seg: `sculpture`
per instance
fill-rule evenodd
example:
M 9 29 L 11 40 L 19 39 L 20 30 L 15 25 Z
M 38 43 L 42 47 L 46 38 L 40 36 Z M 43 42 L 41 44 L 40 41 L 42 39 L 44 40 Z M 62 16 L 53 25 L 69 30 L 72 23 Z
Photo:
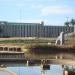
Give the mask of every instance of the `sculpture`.
M 62 45 L 64 44 L 64 32 L 61 32 L 57 39 L 56 40 L 55 45 L 59 44 Z

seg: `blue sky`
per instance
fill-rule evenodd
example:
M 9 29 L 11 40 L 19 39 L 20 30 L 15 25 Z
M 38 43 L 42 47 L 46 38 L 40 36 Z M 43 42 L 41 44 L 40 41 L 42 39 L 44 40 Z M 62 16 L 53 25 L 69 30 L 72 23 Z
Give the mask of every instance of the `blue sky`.
M 0 21 L 19 22 L 39 22 L 43 21 L 46 23 L 44 24 L 57 25 L 63 25 L 64 23 L 67 19 L 67 17 L 69 21 L 71 18 L 75 18 L 75 0 L 0 0 Z

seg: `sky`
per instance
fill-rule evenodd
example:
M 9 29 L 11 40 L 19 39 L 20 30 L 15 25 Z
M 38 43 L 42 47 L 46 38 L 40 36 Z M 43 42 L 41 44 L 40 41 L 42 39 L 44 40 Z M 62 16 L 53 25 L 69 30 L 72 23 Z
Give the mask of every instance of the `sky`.
M 35 22 L 40 23 L 42 21 L 44 21 L 45 25 L 64 25 L 64 22 L 68 20 L 68 21 L 73 18 L 75 19 L 75 0 L 0 0 L 0 21 L 16 22 L 23 22 L 28 23 L 26 22 L 31 23 L 37 23 Z

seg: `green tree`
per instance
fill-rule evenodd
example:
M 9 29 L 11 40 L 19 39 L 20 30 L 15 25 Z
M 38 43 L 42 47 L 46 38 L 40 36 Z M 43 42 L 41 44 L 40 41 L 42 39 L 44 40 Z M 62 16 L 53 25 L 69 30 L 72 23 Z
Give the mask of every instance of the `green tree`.
M 74 28 L 75 23 L 75 19 L 71 19 L 70 23 Z
M 74 32 L 73 33 L 73 37 L 75 34 L 74 35 L 75 29 L 75 27 L 74 29 L 75 25 L 75 19 L 71 19 L 70 23 L 71 25 L 72 27 L 73 25 Z
M 67 34 L 69 30 L 69 28 L 70 22 L 66 21 L 64 24 L 64 26 L 68 27 L 67 28 Z M 66 35 L 68 36 L 68 34 Z
M 65 26 L 69 27 L 70 23 L 71 22 L 66 21 L 64 24 Z

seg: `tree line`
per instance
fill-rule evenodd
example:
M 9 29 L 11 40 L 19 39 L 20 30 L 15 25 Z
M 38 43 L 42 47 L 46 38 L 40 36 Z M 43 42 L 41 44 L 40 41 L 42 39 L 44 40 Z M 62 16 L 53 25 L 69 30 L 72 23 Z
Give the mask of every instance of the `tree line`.
M 75 24 L 75 19 L 72 18 L 70 21 L 67 21 L 63 24 L 66 26 L 73 26 L 74 28 Z

